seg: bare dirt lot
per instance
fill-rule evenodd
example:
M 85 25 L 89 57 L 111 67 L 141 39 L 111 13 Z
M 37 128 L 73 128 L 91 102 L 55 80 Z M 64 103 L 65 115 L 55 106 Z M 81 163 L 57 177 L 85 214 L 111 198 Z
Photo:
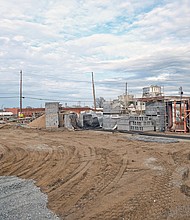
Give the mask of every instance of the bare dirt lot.
M 190 142 L 181 141 L 178 143 L 160 143 L 137 141 L 128 139 L 129 135 L 118 133 L 111 133 L 92 131 L 50 131 L 18 128 L 6 126 L 0 129 L 0 175 L 5 176 L 9 175 L 27 179 L 32 179 L 36 181 L 36 185 L 40 187 L 42 191 L 48 195 L 48 207 L 62 219 L 70 220 L 79 219 L 128 219 L 133 220 L 176 219 L 190 219 L 190 179 L 189 175 L 190 161 Z

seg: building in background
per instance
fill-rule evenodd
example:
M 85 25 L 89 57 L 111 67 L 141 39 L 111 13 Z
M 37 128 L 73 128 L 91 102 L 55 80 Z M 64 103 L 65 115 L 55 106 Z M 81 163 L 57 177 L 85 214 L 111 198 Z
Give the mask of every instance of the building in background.
M 152 85 L 148 87 L 144 87 L 143 90 L 142 98 L 143 97 L 153 97 L 162 96 L 161 87 L 162 86 Z
M 104 129 L 112 130 L 114 129 L 130 131 L 158 131 L 162 132 L 166 131 L 179 132 L 190 132 L 190 97 L 185 97 L 181 88 L 179 96 L 164 96 L 161 91 L 161 87 L 152 85 L 148 87 L 143 88 L 142 98 L 135 98 L 135 96 L 131 94 L 130 95 L 126 94 L 118 96 L 118 98 L 111 101 L 105 101 L 103 104 L 103 109 L 99 109 L 99 112 L 87 107 L 77 107 L 73 108 L 65 107 L 61 107 L 58 102 L 49 102 L 45 104 L 45 108 L 24 108 L 23 113 L 24 117 L 32 117 L 32 120 L 42 115 L 41 121 L 44 120 L 44 124 L 47 128 L 54 127 L 56 128 L 61 127 L 67 127 L 69 126 L 77 128 L 95 128 L 98 126 Z M 3 110 L 12 114 L 10 117 L 18 117 L 19 113 L 19 108 L 11 108 Z M 5 116 L 3 112 L 1 116 Z

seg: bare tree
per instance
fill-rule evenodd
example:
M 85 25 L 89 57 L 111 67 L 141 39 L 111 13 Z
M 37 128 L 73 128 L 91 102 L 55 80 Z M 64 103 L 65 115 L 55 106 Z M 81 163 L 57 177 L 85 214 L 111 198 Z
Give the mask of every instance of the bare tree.
M 103 104 L 106 100 L 102 97 L 98 97 L 100 98 L 96 98 L 96 106 L 99 108 L 103 108 Z

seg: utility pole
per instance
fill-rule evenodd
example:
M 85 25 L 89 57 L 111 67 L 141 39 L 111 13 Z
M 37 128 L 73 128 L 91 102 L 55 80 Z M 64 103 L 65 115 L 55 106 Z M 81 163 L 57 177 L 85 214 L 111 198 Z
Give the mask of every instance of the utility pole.
M 22 69 L 20 72 L 20 115 L 22 112 Z
M 124 99 L 125 109 L 125 113 L 126 113 L 128 105 L 128 85 L 126 81 L 125 92 Z
M 128 89 L 127 82 L 126 82 L 125 95 L 128 95 Z
M 182 98 L 183 92 L 182 87 L 179 87 L 180 101 L 180 119 L 182 122 Z
M 96 112 L 96 104 L 95 91 L 94 79 L 93 72 L 92 73 L 92 84 L 93 94 L 94 104 L 94 108 Z
M 182 98 L 183 92 L 182 87 L 179 87 L 180 100 L 182 100 Z

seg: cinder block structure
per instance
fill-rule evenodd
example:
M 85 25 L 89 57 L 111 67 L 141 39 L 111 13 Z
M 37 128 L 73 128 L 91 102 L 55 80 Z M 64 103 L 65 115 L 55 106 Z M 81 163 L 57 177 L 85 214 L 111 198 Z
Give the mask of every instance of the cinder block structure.
M 143 115 L 139 116 L 130 116 L 129 122 L 130 126 L 130 131 L 153 131 L 155 130 L 155 126 L 151 118 L 152 117 L 144 116 L 146 115 Z
M 156 130 L 159 131 L 165 131 L 166 119 L 166 109 L 164 101 L 163 100 L 161 101 L 147 102 L 146 104 L 146 108 L 145 112 L 147 116 L 151 117 L 154 122 L 155 122 L 156 126 Z
M 118 120 L 117 125 L 117 129 L 123 131 L 121 130 L 129 131 L 130 130 L 129 119 L 130 119 L 129 115 L 122 115 Z
M 49 103 L 45 103 L 45 107 L 46 121 L 46 128 L 58 128 L 59 126 L 59 102 L 47 102 Z

